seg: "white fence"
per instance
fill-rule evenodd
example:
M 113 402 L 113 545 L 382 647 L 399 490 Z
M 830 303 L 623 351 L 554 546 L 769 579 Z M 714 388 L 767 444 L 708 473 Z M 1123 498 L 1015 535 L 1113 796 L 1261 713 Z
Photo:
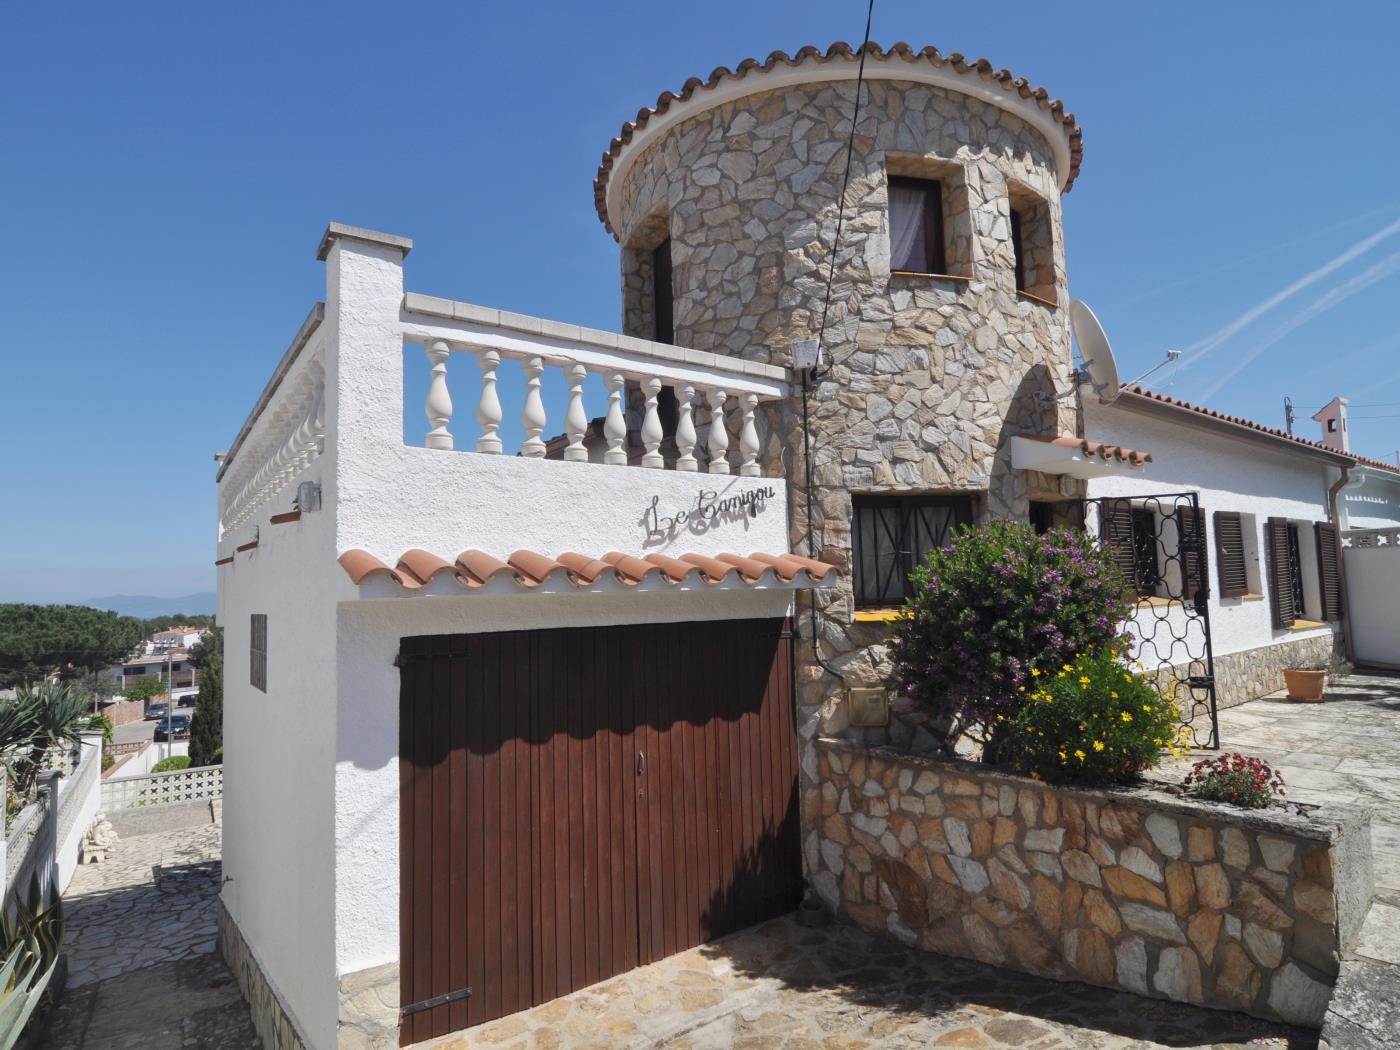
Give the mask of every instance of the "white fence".
M 39 775 L 35 800 L 21 810 L 8 827 L 3 846 L 6 897 L 13 891 L 26 892 L 33 877 L 37 873 L 44 889 L 56 882 L 61 893 L 77 866 L 81 843 L 97 814 L 101 763 L 101 735 L 83 735 L 80 747 L 56 767 Z M 0 790 L 0 807 L 4 793 Z
M 139 808 L 171 806 L 195 801 L 219 799 L 222 795 L 222 766 L 215 765 L 118 779 L 109 779 L 101 784 L 101 810 L 108 813 Z
M 1341 536 L 1343 564 L 1346 581 L 1350 629 L 1356 662 L 1364 666 L 1400 669 L 1400 608 L 1395 597 L 1400 591 L 1400 528 L 1346 530 Z

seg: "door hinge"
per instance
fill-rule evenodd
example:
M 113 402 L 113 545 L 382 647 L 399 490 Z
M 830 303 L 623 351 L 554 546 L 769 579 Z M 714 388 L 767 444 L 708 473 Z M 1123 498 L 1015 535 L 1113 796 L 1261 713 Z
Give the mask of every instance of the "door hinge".
M 472 987 L 468 986 L 464 988 L 417 1002 L 401 1008 L 401 1014 L 405 1016 L 431 1009 L 467 998 L 473 994 Z
M 1187 682 L 1188 687 L 1194 689 L 1211 689 L 1214 685 L 1214 679 L 1213 675 L 1196 675 L 1188 677 Z

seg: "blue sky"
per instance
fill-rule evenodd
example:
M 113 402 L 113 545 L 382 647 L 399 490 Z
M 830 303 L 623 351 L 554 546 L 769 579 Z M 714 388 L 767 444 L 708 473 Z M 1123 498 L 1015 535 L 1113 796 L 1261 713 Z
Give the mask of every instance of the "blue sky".
M 328 219 L 411 235 L 410 289 L 606 328 L 618 327 L 617 247 L 595 219 L 590 185 L 601 151 L 626 117 L 691 76 L 778 48 L 860 39 L 863 2 L 713 0 L 699 7 L 632 3 L 11 5 L 0 38 L 0 231 L 0 492 L 0 600 L 74 601 L 114 592 L 175 595 L 213 587 L 215 520 L 212 452 L 226 448 L 310 304 L 324 293 L 314 247 Z M 1189 352 L 1170 392 L 1277 425 L 1288 394 L 1303 418 L 1337 392 L 1353 398 L 1353 448 L 1376 457 L 1400 448 L 1400 225 L 1400 105 L 1391 70 L 1400 12 L 1395 4 L 936 4 L 877 0 L 873 37 L 985 56 L 1063 97 L 1085 127 L 1084 173 L 1063 207 L 1071 293 L 1091 303 L 1111 334 L 1127 379 L 1175 348 Z

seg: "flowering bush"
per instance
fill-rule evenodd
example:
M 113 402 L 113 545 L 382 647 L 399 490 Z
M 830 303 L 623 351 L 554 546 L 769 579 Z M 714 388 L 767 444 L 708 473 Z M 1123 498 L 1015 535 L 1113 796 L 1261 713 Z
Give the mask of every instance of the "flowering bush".
M 1285 794 L 1283 776 L 1260 759 L 1234 752 L 1197 761 L 1183 782 L 1195 797 L 1208 801 L 1223 802 L 1247 808 L 1266 808 Z
M 1141 677 L 1123 668 L 1111 649 L 1106 648 L 1045 674 L 1033 669 L 1029 703 L 1011 720 L 1010 750 L 1017 765 L 1034 778 L 1059 783 L 1109 784 L 1133 780 L 1145 769 L 1156 765 L 1164 748 L 1179 756 L 1185 754 L 1188 729 L 1178 725 L 1178 714 L 1173 704 Z
M 1034 671 L 1053 673 L 1079 653 L 1100 651 L 1117 640 L 1117 625 L 1126 615 L 1126 585 L 1120 571 L 1091 536 L 1081 531 L 1058 528 L 1040 536 L 1027 524 L 997 521 L 960 530 L 946 547 L 931 552 L 911 576 L 915 591 L 894 627 L 891 650 L 892 677 L 897 688 L 945 723 L 949 748 L 963 732 L 976 736 L 984 745 L 983 759 L 997 762 L 1007 723 L 1024 706 Z

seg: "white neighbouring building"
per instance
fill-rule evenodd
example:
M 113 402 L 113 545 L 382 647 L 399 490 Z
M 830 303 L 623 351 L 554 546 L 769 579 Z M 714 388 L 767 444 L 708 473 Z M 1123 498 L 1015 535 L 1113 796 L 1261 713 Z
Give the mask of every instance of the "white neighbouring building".
M 1135 573 L 1141 607 L 1130 628 L 1139 635 L 1155 636 L 1164 656 L 1174 640 L 1191 634 L 1190 619 L 1181 608 L 1183 566 L 1192 556 L 1178 553 L 1185 493 L 1195 493 L 1205 551 L 1207 602 L 1218 704 L 1231 706 L 1281 688 L 1283 668 L 1327 663 L 1333 655 L 1353 655 L 1372 665 L 1400 661 L 1400 645 L 1373 638 L 1378 627 L 1393 634 L 1382 596 L 1360 573 L 1348 573 L 1350 530 L 1393 529 L 1400 524 L 1400 469 L 1350 454 L 1342 438 L 1331 447 L 1139 387 L 1128 387 L 1108 406 L 1087 395 L 1084 404 L 1085 439 L 1112 442 L 1150 451 L 1150 459 L 1133 473 L 1089 479 L 1090 515 L 1102 518 L 1105 505 L 1119 506 L 1130 542 L 1124 570 Z M 1343 429 L 1322 420 L 1324 440 Z M 1348 634 L 1363 636 L 1360 654 Z M 1089 523 L 1105 534 L 1107 522 Z

